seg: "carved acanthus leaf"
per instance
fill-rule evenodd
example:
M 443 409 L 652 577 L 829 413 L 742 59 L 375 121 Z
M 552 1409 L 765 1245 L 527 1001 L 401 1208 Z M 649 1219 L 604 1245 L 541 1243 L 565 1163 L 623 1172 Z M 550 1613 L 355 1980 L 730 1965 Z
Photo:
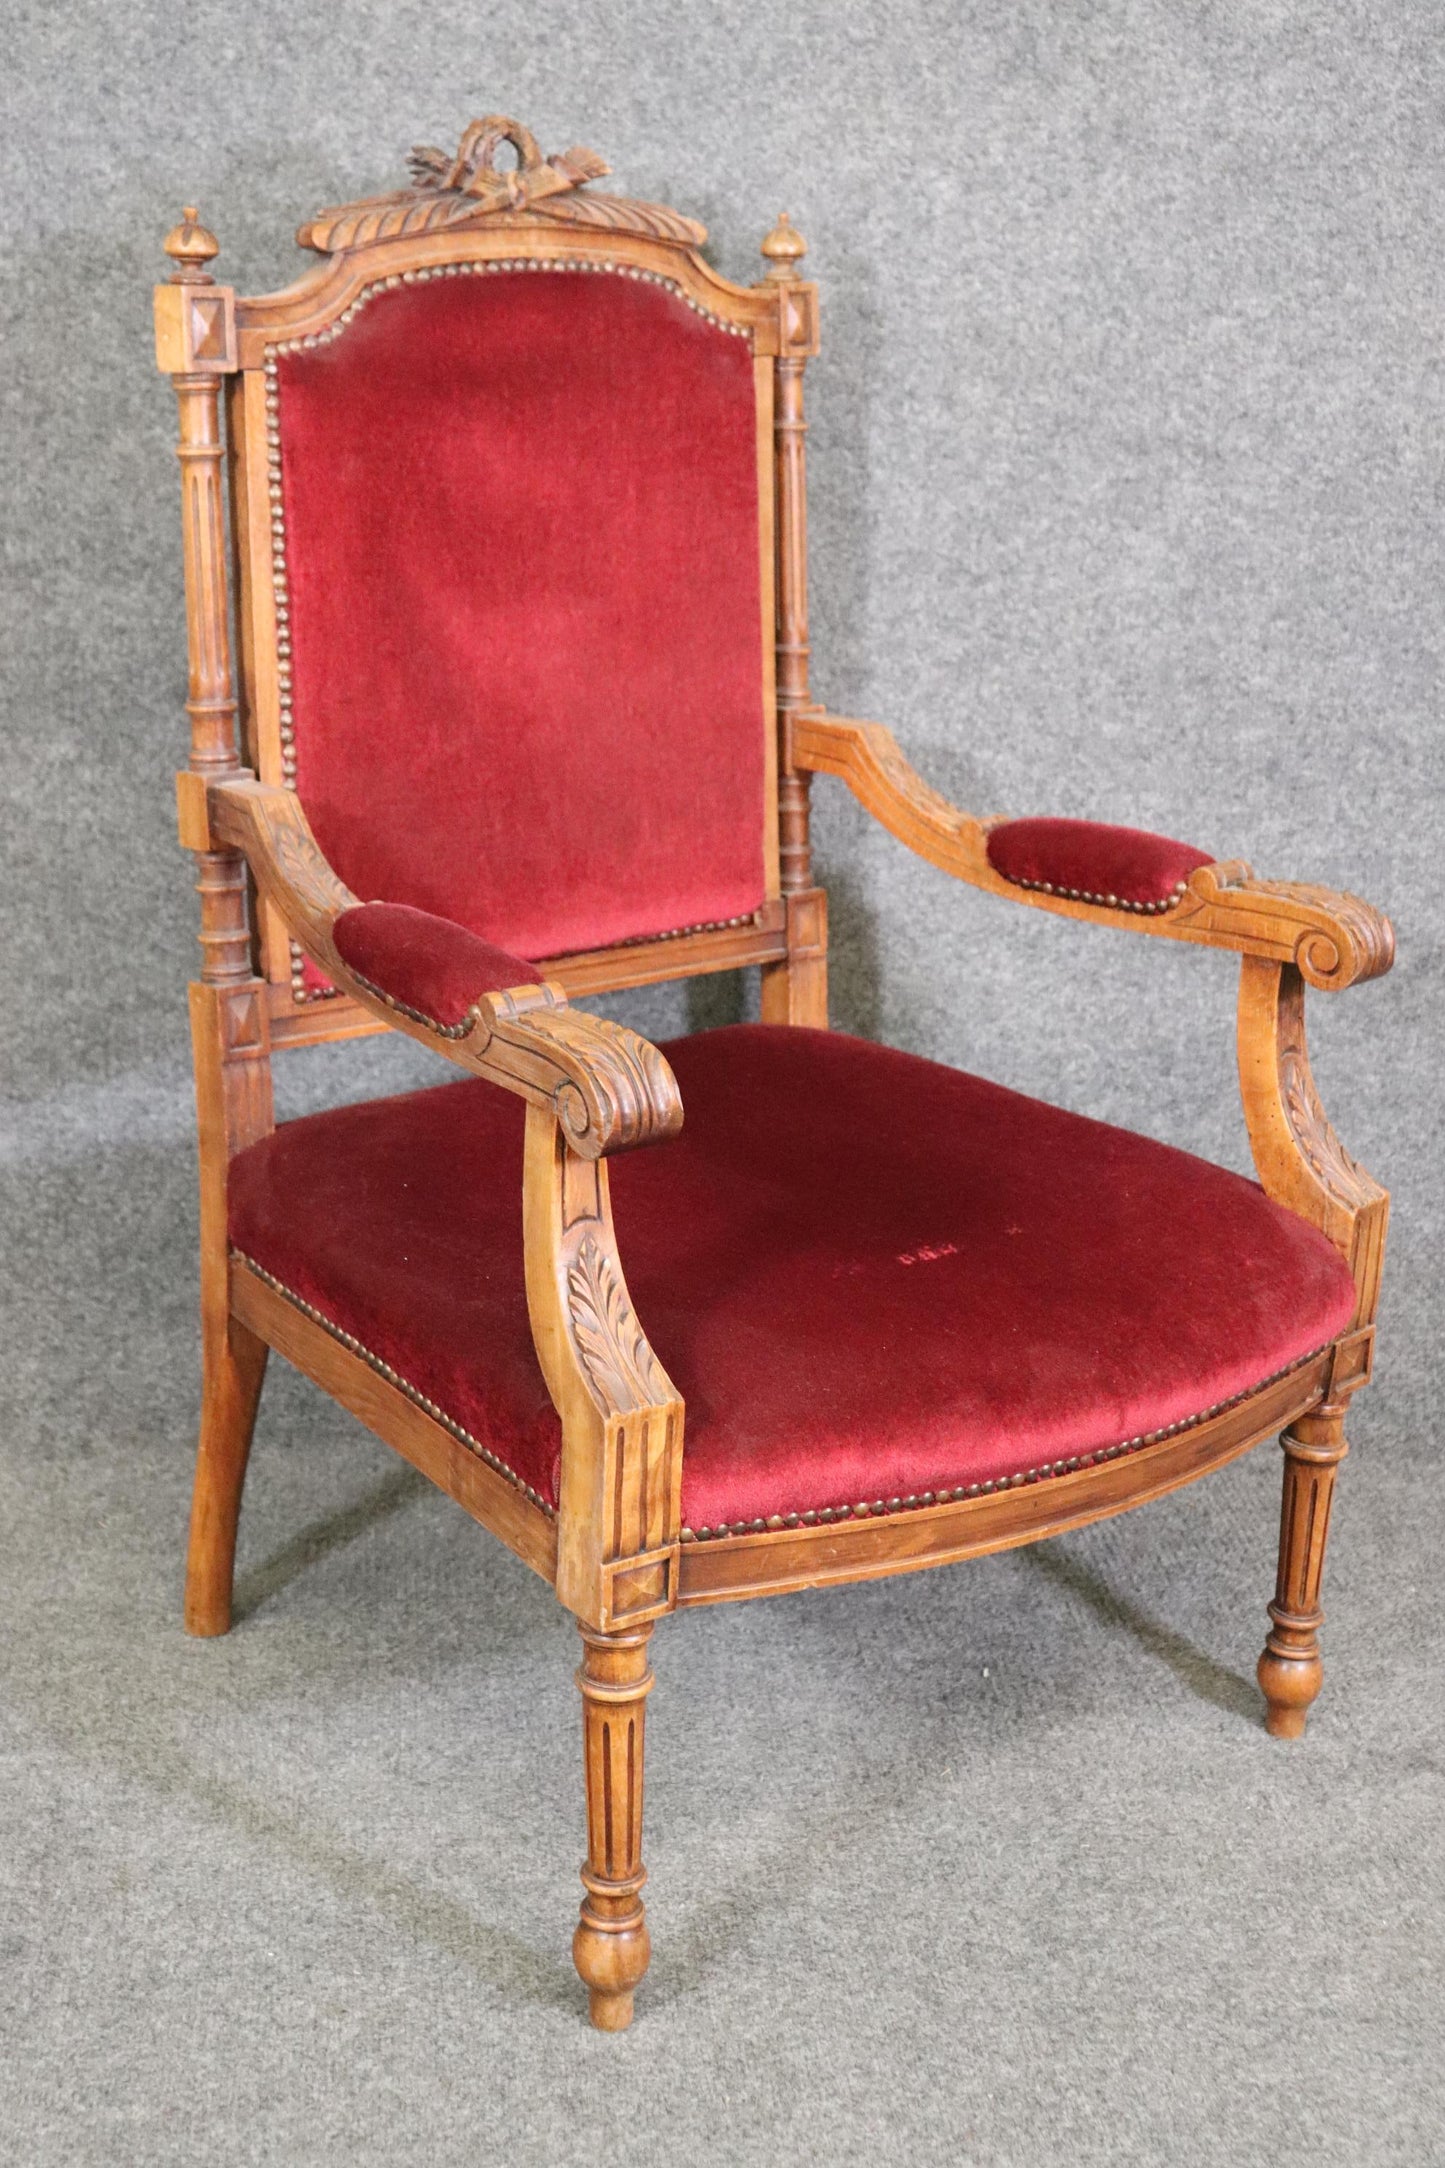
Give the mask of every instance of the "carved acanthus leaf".
M 275 899 L 296 933 L 304 928 L 326 942 L 334 919 L 358 900 L 327 862 L 313 834 L 300 800 L 291 789 L 262 784 L 246 775 L 220 778 L 208 787 L 208 817 L 218 839 L 246 852 L 259 883 L 277 895 Z
M 334 918 L 355 905 L 357 899 L 336 874 L 320 850 L 298 801 L 287 802 L 279 793 L 267 807 L 269 839 L 279 873 L 308 907 Z
M 1279 1054 L 1280 1082 L 1290 1129 L 1298 1149 L 1317 1180 L 1340 1205 L 1356 1212 L 1379 1196 L 1378 1186 L 1347 1152 L 1329 1122 L 1319 1098 L 1306 1052 L 1300 1046 L 1284 1045 Z
M 578 1355 L 597 1392 L 611 1413 L 626 1414 L 667 1402 L 673 1394 L 629 1303 L 618 1267 L 592 1233 L 585 1235 L 567 1272 L 568 1309 Z
M 318 213 L 298 231 L 299 244 L 328 255 L 380 241 L 489 220 L 505 224 L 523 217 L 638 234 L 695 247 L 707 239 L 705 227 L 665 207 L 610 196 L 583 196 L 577 192 L 611 170 L 602 156 L 580 145 L 546 158 L 528 129 L 506 116 L 491 115 L 469 124 L 453 157 L 433 146 L 417 146 L 410 155 L 413 186 Z M 503 143 L 511 143 L 518 157 L 515 168 L 498 169 L 495 156 Z

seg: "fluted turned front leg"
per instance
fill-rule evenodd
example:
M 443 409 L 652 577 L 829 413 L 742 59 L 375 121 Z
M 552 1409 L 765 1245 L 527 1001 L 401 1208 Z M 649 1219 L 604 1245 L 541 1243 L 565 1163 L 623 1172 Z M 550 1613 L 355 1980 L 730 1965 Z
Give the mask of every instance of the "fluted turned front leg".
M 1324 1614 L 1319 1601 L 1337 1466 L 1347 1451 L 1343 1407 L 1298 1418 L 1282 1438 L 1285 1460 L 1279 1558 L 1275 1599 L 1268 1607 L 1272 1625 L 1257 1672 L 1267 1703 L 1266 1728 L 1275 1737 L 1294 1738 L 1303 1734 L 1309 1709 L 1324 1682 L 1318 1635 Z
M 654 1683 L 648 1657 L 651 1624 L 627 1631 L 601 1635 L 583 1626 L 584 1658 L 576 1676 L 583 1696 L 588 1852 L 581 1876 L 586 1891 L 573 1944 L 574 1962 L 589 1992 L 591 2022 L 601 2030 L 624 2030 L 632 2021 L 634 1991 L 649 1966 L 650 1946 L 641 1894 L 645 1878 L 641 1857 L 645 1699 Z

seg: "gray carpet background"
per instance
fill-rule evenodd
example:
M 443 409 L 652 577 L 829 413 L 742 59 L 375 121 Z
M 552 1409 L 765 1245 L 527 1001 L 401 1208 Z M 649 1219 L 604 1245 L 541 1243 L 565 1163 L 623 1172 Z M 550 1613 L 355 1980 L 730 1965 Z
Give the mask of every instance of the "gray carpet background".
M 799 2162 L 1416 2164 L 1444 2160 L 1441 1493 L 1432 1386 L 1440 1316 L 1440 673 L 1443 54 L 1429 5 L 1198 4 L 622 5 L 98 5 L 10 11 L 0 95 L 4 1094 L 0 1525 L 0 2148 L 17 2164 Z M 196 1403 L 193 1166 L 183 991 L 197 952 L 169 779 L 184 752 L 184 659 L 172 394 L 151 368 L 149 287 L 182 202 L 198 202 L 239 289 L 284 283 L 301 215 L 400 178 L 404 151 L 492 109 L 605 153 L 623 188 L 702 215 L 720 268 L 744 280 L 780 206 L 795 215 L 823 288 L 824 354 L 810 375 L 814 684 L 834 708 L 887 720 L 934 783 L 977 809 L 1080 814 L 1156 827 L 1281 875 L 1351 885 L 1396 916 L 1402 959 L 1390 980 L 1311 1004 L 1317 1075 L 1342 1137 L 1396 1193 L 1377 1384 L 1359 1401 L 1331 1547 L 1326 1691 L 1302 1746 L 1267 1740 L 1251 1680 L 1272 1579 L 1279 1456 L 1269 1447 L 1175 1500 L 1036 1551 L 872 1588 L 696 1614 L 658 1630 L 648 1778 L 653 1971 L 626 2039 L 590 2035 L 567 1953 L 582 1825 L 573 1631 L 542 1584 L 279 1363 L 267 1387 L 243 1526 L 238 1630 L 215 1645 L 182 1637 L 178 1594 Z M 1014 912 L 915 863 L 822 782 L 816 834 L 834 905 L 834 1021 L 1240 1164 L 1229 960 Z M 429 1077 L 420 1050 L 392 1041 L 277 1064 L 284 1112 Z M 726 980 L 617 1005 L 657 1035 L 748 1013 L 756 988 Z

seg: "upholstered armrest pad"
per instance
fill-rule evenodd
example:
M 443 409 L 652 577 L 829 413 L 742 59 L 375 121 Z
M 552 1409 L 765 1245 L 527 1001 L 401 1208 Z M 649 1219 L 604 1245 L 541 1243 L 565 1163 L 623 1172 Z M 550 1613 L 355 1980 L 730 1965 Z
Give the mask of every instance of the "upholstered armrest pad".
M 192 849 L 244 851 L 257 881 L 304 949 L 340 990 L 473 1072 L 554 1113 L 570 1147 L 584 1159 L 627 1150 L 677 1134 L 683 1111 L 674 1076 L 658 1050 L 622 1025 L 569 1007 L 562 989 L 543 978 L 535 965 L 496 948 L 450 922 L 398 905 L 362 905 L 326 861 L 295 792 L 242 774 L 210 779 L 187 774 L 181 780 L 182 835 Z
M 332 925 L 332 936 L 341 958 L 369 987 L 406 1014 L 450 1036 L 466 1027 L 481 995 L 539 983 L 544 975 L 537 966 L 493 945 L 454 922 L 407 905 L 371 901 L 340 912 Z
M 1132 830 L 1064 820 L 983 820 L 950 804 L 914 770 L 886 727 L 809 708 L 789 717 L 784 757 L 791 768 L 838 775 L 891 833 L 938 868 L 977 887 L 1058 914 L 1092 918 L 1158 936 L 1227 949 L 1296 967 L 1310 985 L 1332 991 L 1389 971 L 1395 951 L 1389 918 L 1357 897 L 1308 884 L 1259 880 L 1244 861 L 1217 861 L 1191 846 Z
M 1183 899 L 1190 874 L 1213 861 L 1213 854 L 1176 841 L 1126 827 L 1060 818 L 1030 818 L 1004 822 L 989 830 L 986 855 L 995 871 L 1016 885 L 1079 901 L 1149 913 L 1167 911 Z

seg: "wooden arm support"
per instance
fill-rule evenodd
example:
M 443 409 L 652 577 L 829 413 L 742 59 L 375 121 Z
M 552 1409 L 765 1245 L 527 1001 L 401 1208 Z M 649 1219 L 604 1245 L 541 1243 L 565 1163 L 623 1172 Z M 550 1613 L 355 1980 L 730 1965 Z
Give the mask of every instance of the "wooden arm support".
M 843 779 L 863 805 L 899 840 L 936 866 L 988 892 L 1055 913 L 1191 943 L 1208 945 L 1295 967 L 1309 984 L 1330 992 L 1389 971 L 1394 955 L 1394 932 L 1387 917 L 1357 897 L 1312 885 L 1260 881 L 1242 860 L 1200 866 L 1177 905 L 1147 915 L 1048 893 L 1008 880 L 995 869 L 987 856 L 988 834 L 1000 818 L 980 819 L 953 806 L 917 775 L 887 727 L 808 709 L 789 718 L 786 761 L 800 770 L 830 773 Z
M 338 987 L 358 1003 L 471 1073 L 485 1077 L 555 1115 L 572 1149 L 587 1160 L 664 1139 L 680 1130 L 683 1110 L 675 1079 L 662 1054 L 642 1037 L 613 1022 L 570 1008 L 562 989 L 546 981 L 479 994 L 461 1033 L 439 1029 L 356 974 L 338 952 L 333 933 L 336 919 L 359 902 L 326 862 L 295 793 L 244 777 L 210 780 L 188 773 L 181 776 L 182 840 L 194 849 L 239 849 L 305 951 Z
M 358 902 L 325 861 L 296 794 L 242 777 L 209 780 L 187 773 L 180 777 L 182 840 L 191 847 L 240 850 L 308 954 L 352 998 L 467 1071 L 515 1091 L 528 1102 L 523 1182 L 525 1272 L 530 1320 L 540 1366 L 562 1423 L 562 1472 L 558 1511 L 557 1593 L 585 1624 L 604 1632 L 636 1626 L 675 1606 L 681 1509 L 683 1401 L 657 1360 L 631 1305 L 613 1231 L 605 1155 L 672 1136 L 681 1126 L 683 1108 L 672 1071 L 657 1049 L 623 1027 L 569 1008 L 560 989 L 544 982 L 479 995 L 460 1035 L 428 1023 L 351 970 L 334 943 L 335 921 Z
M 1312 1076 L 1306 1043 L 1303 980 L 1298 967 L 1247 956 L 1242 963 L 1238 1018 L 1238 1055 L 1242 1099 L 1256 1171 L 1268 1196 L 1320 1228 L 1350 1266 L 1357 1288 L 1356 1331 L 1371 1326 L 1376 1313 L 1388 1215 L 1388 1193 L 1348 1155 L 1325 1116 Z M 1350 1381 L 1336 1374 L 1329 1397 L 1338 1401 L 1364 1379 L 1364 1369 Z
M 540 1366 L 563 1427 L 556 1592 L 584 1623 L 605 1632 L 635 1626 L 675 1607 L 680 1525 L 684 1403 L 653 1352 L 633 1309 L 617 1251 L 605 1161 L 584 1159 L 570 1147 L 554 1116 L 536 1104 L 528 1108 L 523 1187 L 524 1248 L 529 1312 Z

